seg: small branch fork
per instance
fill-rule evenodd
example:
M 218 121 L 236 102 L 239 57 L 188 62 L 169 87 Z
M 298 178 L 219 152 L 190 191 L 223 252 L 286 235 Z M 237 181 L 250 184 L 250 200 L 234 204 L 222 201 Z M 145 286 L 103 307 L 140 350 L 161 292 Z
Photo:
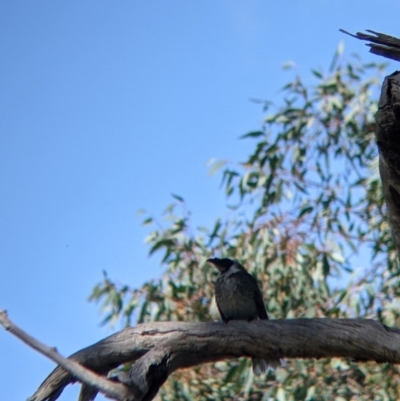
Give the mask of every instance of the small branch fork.
M 169 375 L 177 369 L 186 368 L 204 363 L 233 358 L 254 356 L 267 359 L 290 358 L 320 358 L 339 357 L 350 358 L 357 361 L 371 360 L 380 363 L 400 363 L 400 330 L 383 326 L 378 321 L 357 319 L 301 319 L 254 321 L 232 321 L 227 324 L 216 322 L 187 323 L 183 322 L 153 322 L 127 328 L 75 353 L 66 359 L 59 355 L 55 349 L 45 346 L 20 329 L 9 320 L 5 311 L 0 311 L 0 324 L 11 333 L 33 348 L 55 361 L 58 365 L 43 382 L 29 401 L 55 401 L 67 385 L 77 381 L 83 383 L 78 401 L 90 401 L 94 399 L 98 391 L 113 399 L 121 401 L 151 401 Z M 111 380 L 106 378 L 109 371 L 126 362 L 135 362 L 129 372 L 119 372 Z

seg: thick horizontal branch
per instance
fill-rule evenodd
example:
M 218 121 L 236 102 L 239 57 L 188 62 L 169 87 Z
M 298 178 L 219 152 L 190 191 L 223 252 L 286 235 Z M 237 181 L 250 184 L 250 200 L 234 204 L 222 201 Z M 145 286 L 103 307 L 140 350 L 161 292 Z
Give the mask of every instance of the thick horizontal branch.
M 400 330 L 388 328 L 373 320 L 347 319 L 292 319 L 294 320 L 244 321 L 232 321 L 227 324 L 216 322 L 200 323 L 166 322 L 147 323 L 123 330 L 70 356 L 70 358 L 97 372 L 103 373 L 125 362 L 138 360 L 130 373 L 118 377 L 123 383 L 134 386 L 136 393 L 136 400 L 150 400 L 168 376 L 175 370 L 208 362 L 244 356 L 254 356 L 267 359 L 288 358 L 311 358 L 344 357 L 359 361 L 371 360 L 378 362 L 400 363 Z M 66 385 L 74 381 L 73 377 L 58 366 L 45 380 L 29 401 L 55 400 Z

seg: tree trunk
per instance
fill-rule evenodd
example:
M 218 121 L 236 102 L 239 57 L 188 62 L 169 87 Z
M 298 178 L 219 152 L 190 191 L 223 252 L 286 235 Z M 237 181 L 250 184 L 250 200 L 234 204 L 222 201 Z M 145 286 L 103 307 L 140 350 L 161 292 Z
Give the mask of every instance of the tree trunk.
M 393 239 L 395 244 L 399 259 L 400 259 L 400 72 L 397 71 L 391 75 L 386 77 L 382 86 L 381 94 L 376 117 L 376 133 L 377 143 L 379 150 L 379 168 L 383 187 L 383 191 L 387 207 L 388 216 L 392 232 Z

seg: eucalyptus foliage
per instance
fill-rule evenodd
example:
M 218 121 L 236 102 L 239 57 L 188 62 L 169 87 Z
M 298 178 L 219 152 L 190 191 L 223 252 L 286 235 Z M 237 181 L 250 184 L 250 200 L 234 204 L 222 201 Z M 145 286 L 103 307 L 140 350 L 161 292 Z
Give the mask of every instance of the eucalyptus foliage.
M 328 72 L 312 70 L 312 83 L 307 84 L 297 75 L 283 87 L 279 104 L 265 102 L 263 123 L 259 131 L 247 133 L 243 138 L 254 143 L 254 150 L 243 162 L 233 163 L 218 162 L 213 166 L 221 172 L 229 210 L 228 217 L 217 219 L 212 227 L 193 229 L 187 206 L 182 198 L 175 196 L 174 202 L 166 211 L 161 222 L 147 215 L 143 222 L 152 229 L 147 238 L 151 254 L 162 253 L 163 272 L 158 280 L 146 282 L 139 289 L 118 285 L 107 276 L 94 288 L 91 299 L 101 301 L 105 316 L 105 322 L 120 319 L 129 324 L 154 320 L 183 321 L 208 321 L 218 319 L 213 293 L 217 272 L 205 260 L 213 255 L 239 259 L 259 281 L 269 314 L 272 318 L 317 317 L 355 317 L 379 319 L 388 326 L 398 325 L 400 306 L 396 299 L 399 294 L 399 269 L 388 226 L 377 167 L 378 154 L 374 136 L 374 119 L 384 64 L 365 64 L 356 57 L 347 61 L 337 52 Z M 159 398 L 163 400 L 220 400 L 224 399 L 253 400 L 387 400 L 400 398 L 399 378 L 396 366 L 340 360 L 289 360 L 286 368 L 255 378 L 249 368 L 249 360 L 244 358 L 180 371 L 171 376 L 160 391 Z

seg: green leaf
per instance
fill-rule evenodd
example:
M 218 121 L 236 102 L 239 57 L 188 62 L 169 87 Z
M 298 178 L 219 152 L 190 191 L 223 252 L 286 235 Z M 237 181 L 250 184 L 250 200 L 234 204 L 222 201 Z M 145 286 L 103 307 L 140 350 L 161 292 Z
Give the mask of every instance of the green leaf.
M 240 136 L 240 139 L 249 138 L 249 137 L 254 138 L 258 137 L 263 136 L 265 135 L 263 131 L 254 131 L 250 132 L 244 135 Z
M 319 72 L 316 70 L 311 70 L 313 74 L 314 75 L 318 78 L 322 79 L 323 77 L 323 75 Z
M 314 208 L 311 206 L 306 206 L 301 209 L 300 208 L 300 212 L 298 216 L 300 218 L 306 214 L 307 214 L 313 211 Z
M 208 163 L 209 168 L 208 173 L 209 175 L 213 175 L 223 167 L 227 164 L 227 162 L 223 160 L 215 161 L 217 160 L 213 159 Z
M 175 194 L 171 194 L 171 196 L 180 202 L 184 203 L 184 199 L 180 196 Z

